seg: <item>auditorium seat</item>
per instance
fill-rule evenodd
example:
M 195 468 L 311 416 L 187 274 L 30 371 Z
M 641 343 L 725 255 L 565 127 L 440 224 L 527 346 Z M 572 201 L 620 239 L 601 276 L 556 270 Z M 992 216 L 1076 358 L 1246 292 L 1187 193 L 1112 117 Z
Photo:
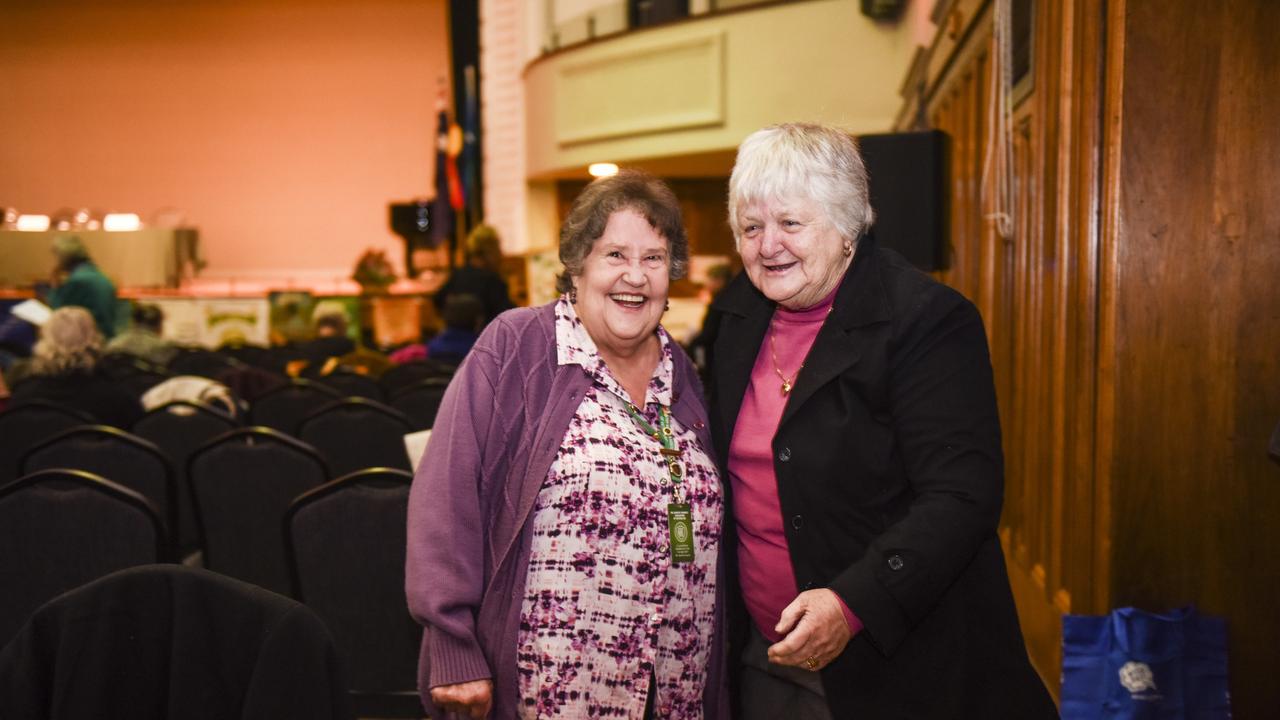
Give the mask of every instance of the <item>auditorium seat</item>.
M 285 512 L 295 497 L 327 482 L 330 477 L 326 464 L 314 448 L 277 431 L 262 427 L 233 429 L 194 451 L 188 461 L 187 474 L 202 542 L 205 567 L 283 594 L 288 594 L 290 585 L 285 561 L 281 523 Z
M 185 554 L 199 549 L 199 536 L 186 475 L 187 461 L 194 450 L 238 426 L 237 421 L 227 414 L 204 403 L 182 400 L 176 400 L 151 410 L 134 424 L 132 433 L 152 442 L 164 452 L 174 468 L 178 513 L 178 533 L 174 538 L 179 552 Z
M 336 476 L 371 467 L 390 467 L 409 471 L 411 467 L 402 438 L 414 430 L 410 419 L 400 412 L 383 404 L 362 398 L 349 397 L 325 405 L 302 421 L 298 431 L 298 437 L 318 450 L 325 459 L 331 472 Z
M 245 366 L 241 362 L 228 355 L 204 348 L 182 348 L 170 361 L 167 368 L 173 375 L 194 375 L 211 379 L 216 379 L 221 372 Z
M 91 425 L 97 421 L 82 411 L 43 401 L 29 401 L 0 412 L 0 463 L 0 487 L 12 481 L 21 475 L 21 462 L 24 455 L 39 443 L 65 431 L 81 425 Z
M 349 720 L 344 676 L 330 634 L 314 612 L 291 599 L 205 570 L 174 565 L 150 565 L 117 572 L 82 586 L 43 605 L 10 644 L 0 651 L 0 703 L 6 717 L 63 720 L 86 718 L 126 718 L 130 720 L 168 720 L 172 718 L 258 720 L 305 718 L 312 720 Z
M 379 380 L 384 396 L 390 398 L 398 391 L 422 381 L 431 378 L 450 378 L 454 373 L 456 367 L 428 359 L 409 362 L 394 366 L 383 373 Z
M 383 400 L 383 393 L 377 381 L 367 375 L 354 372 L 348 370 L 338 369 L 326 375 L 315 376 L 315 381 L 333 389 L 344 397 L 360 397 L 378 401 Z
M 0 578 L 4 579 L 0 597 L 0 647 L 16 633 L 30 613 L 50 599 L 73 588 L 121 568 L 167 560 L 167 540 L 156 508 L 141 494 L 93 474 L 76 470 L 43 470 L 25 476 L 0 489 Z
M 266 392 L 251 403 L 249 416 L 251 425 L 265 426 L 292 435 L 296 433 L 300 422 L 311 413 L 328 403 L 342 397 L 338 392 L 324 385 L 303 379 L 292 379 L 290 383 Z
M 166 535 L 175 539 L 180 531 L 177 508 L 176 474 L 168 458 L 154 443 L 113 427 L 101 425 L 77 427 L 50 438 L 32 448 L 22 459 L 22 473 L 27 474 L 41 470 L 65 468 L 87 471 L 139 493 L 156 507 L 164 523 Z
M 389 405 L 409 417 L 414 430 L 424 430 L 432 427 L 450 379 L 437 377 L 423 380 L 397 391 L 389 400 Z
M 363 717 L 421 717 L 423 713 L 416 689 L 416 670 L 422 630 L 408 613 L 404 597 L 404 576 L 407 505 L 412 474 L 401 470 L 376 468 L 357 471 L 312 490 L 294 499 L 285 516 L 285 536 L 294 597 L 310 606 L 328 625 L 346 667 L 353 707 Z

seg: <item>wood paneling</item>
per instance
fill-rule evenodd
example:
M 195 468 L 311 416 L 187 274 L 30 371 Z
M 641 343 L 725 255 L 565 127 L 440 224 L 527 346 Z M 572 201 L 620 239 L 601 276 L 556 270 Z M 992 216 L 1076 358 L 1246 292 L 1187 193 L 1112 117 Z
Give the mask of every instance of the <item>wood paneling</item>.
M 1267 717 L 1280 702 L 1280 687 L 1271 679 L 1280 663 L 1280 618 L 1271 603 L 1280 593 L 1280 531 L 1271 519 L 1280 514 L 1280 470 L 1265 458 L 1266 439 L 1280 417 L 1280 130 L 1280 3 L 1246 0 L 1217 3 L 1164 3 L 1153 0 L 1063 0 L 1034 3 L 1034 89 L 1014 112 L 1015 232 L 1007 240 L 995 234 L 981 175 L 988 134 L 990 2 L 974 9 L 965 29 L 944 24 L 924 76 L 907 84 L 924 92 L 907 100 L 900 118 L 913 119 L 919 106 L 930 124 L 951 134 L 950 267 L 937 275 L 976 301 L 987 322 L 1005 437 L 1006 498 L 1002 532 L 1029 653 L 1055 691 L 1060 665 L 1060 617 L 1065 612 L 1100 614 L 1126 604 L 1159 611 L 1192 603 L 1229 621 L 1233 704 L 1237 717 Z
M 1237 718 L 1274 717 L 1280 701 L 1275 675 L 1280 666 L 1280 617 L 1274 602 L 1280 595 L 1280 469 L 1265 457 L 1266 440 L 1280 418 L 1280 94 L 1280 3 L 1257 0 L 1192 3 L 1127 0 L 1124 19 L 1125 39 L 1114 311 L 1116 324 L 1111 474 L 1114 511 L 1111 583 L 1114 604 L 1161 608 L 1191 603 L 1228 619 L 1233 703 Z
M 932 96 L 924 101 L 931 124 L 952 134 L 951 266 L 937 275 L 975 301 L 986 319 L 1005 435 L 1006 497 L 1002 527 L 1014 589 L 1031 656 L 1047 682 L 1056 689 L 1060 659 L 1060 615 L 1065 612 L 1089 611 L 1095 543 L 1092 433 L 1096 358 L 1096 275 L 1098 148 L 1096 106 L 1100 92 L 1099 23 L 1090 23 L 1090 14 L 1100 12 L 1098 2 L 1043 3 L 1035 17 L 1035 91 L 1017 107 L 1012 123 L 1014 235 L 1001 238 L 991 217 L 993 183 L 984 184 L 982 174 L 989 136 L 990 6 L 975 14 L 967 46 L 957 47 L 955 61 L 932 63 L 949 71 L 931 80 Z M 1095 155 L 1077 153 L 1079 147 L 1093 147 Z

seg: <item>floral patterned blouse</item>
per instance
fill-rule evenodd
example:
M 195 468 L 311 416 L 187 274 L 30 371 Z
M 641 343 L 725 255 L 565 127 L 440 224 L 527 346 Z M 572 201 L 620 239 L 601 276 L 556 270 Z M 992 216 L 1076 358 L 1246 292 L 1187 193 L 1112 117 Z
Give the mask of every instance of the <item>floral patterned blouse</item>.
M 536 501 L 532 519 L 532 543 L 517 648 L 521 718 L 641 718 L 653 677 L 656 681 L 654 709 L 660 718 L 702 718 L 702 701 L 714 625 L 716 566 L 722 509 L 720 486 L 715 465 L 692 431 L 671 420 L 682 454 L 685 494 L 693 515 L 695 556 L 690 563 L 673 563 L 668 545 L 667 506 L 672 500 L 670 477 L 656 440 L 642 431 L 626 411 L 627 393 L 608 369 L 571 305 L 562 298 L 556 305 L 556 333 L 559 365 L 578 364 L 595 380 L 582 399 Z M 651 427 L 659 426 L 659 405 L 671 406 L 672 344 L 660 327 L 661 359 L 647 389 L 642 412 Z

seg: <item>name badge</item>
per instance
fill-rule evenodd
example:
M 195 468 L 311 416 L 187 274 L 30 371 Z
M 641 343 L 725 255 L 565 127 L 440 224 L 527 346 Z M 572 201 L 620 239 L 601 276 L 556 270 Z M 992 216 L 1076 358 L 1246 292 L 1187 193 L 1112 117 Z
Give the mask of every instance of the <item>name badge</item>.
M 694 536 L 690 505 L 686 503 L 669 503 L 668 508 L 668 522 L 672 563 L 684 563 L 691 562 L 694 558 Z

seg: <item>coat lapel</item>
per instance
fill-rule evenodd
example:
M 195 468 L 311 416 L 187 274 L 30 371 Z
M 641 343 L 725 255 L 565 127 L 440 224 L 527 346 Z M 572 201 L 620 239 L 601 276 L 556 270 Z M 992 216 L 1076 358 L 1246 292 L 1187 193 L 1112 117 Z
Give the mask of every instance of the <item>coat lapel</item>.
M 784 410 L 779 426 L 785 425 L 816 392 L 858 362 L 862 351 L 863 335 L 853 331 L 857 328 L 889 320 L 889 307 L 880 276 L 876 245 L 872 236 L 864 235 L 859 242 L 857 253 L 838 290 L 831 313 L 815 340 L 805 360 Z
M 716 365 L 713 380 L 715 387 L 715 398 L 720 417 L 716 419 L 725 430 L 725 443 L 731 437 L 756 358 L 774 310 L 774 304 L 765 298 L 750 282 L 742 271 L 712 306 L 724 313 L 715 350 Z

